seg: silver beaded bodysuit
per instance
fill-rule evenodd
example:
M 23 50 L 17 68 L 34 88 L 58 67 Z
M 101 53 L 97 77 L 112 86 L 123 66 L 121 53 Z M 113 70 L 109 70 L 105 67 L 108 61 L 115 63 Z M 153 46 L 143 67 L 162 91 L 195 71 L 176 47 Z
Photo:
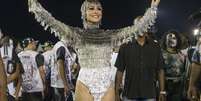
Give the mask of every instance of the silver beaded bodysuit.
M 29 6 L 29 12 L 30 12 L 34 13 L 35 17 L 36 20 L 43 26 L 45 30 L 49 29 L 51 33 L 54 33 L 56 37 L 57 36 L 62 40 L 68 43 L 72 44 L 78 49 L 78 53 L 81 69 L 78 78 L 79 82 L 80 81 L 86 86 L 87 86 L 90 92 L 93 96 L 94 97 L 94 101 L 100 101 L 102 96 L 103 96 L 109 87 L 114 83 L 114 79 L 112 75 L 113 68 L 111 68 L 111 63 L 110 63 L 112 51 L 112 48 L 117 45 L 120 41 L 121 40 L 127 38 L 135 37 L 136 33 L 140 33 L 145 32 L 155 23 L 156 16 L 156 12 L 157 8 L 156 7 L 152 7 L 148 9 L 143 17 L 137 22 L 136 21 L 134 25 L 127 27 L 115 30 L 104 30 L 95 28 L 87 29 L 83 29 L 69 26 L 57 20 L 47 11 L 43 8 L 37 0 L 28 0 Z

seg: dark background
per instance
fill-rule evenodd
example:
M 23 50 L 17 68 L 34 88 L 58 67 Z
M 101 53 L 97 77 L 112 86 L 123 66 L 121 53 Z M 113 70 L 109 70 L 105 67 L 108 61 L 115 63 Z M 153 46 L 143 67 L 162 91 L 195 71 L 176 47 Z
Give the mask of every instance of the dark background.
M 32 14 L 28 13 L 27 0 L 0 0 L 0 27 L 4 33 L 11 35 L 18 39 L 22 39 L 26 37 L 32 37 L 43 42 L 47 40 L 51 40 L 55 42 L 59 39 L 56 38 L 47 31 L 44 31 L 42 27 L 35 20 Z M 156 27 L 159 31 L 155 34 L 160 38 L 163 33 L 170 29 L 175 29 L 184 34 L 192 38 L 192 31 L 196 26 L 196 21 L 188 20 L 191 14 L 197 11 L 201 8 L 201 0 L 161 0 L 159 7 L 158 17 Z M 107 29 L 114 29 L 124 27 L 132 24 L 134 18 L 139 15 L 143 15 L 146 10 L 150 5 L 151 0 L 101 0 L 104 10 L 104 12 L 102 24 L 102 28 Z M 59 20 L 69 25 L 82 27 L 82 24 L 80 12 L 80 7 L 83 1 L 84 0 L 39 0 L 42 5 L 55 17 Z

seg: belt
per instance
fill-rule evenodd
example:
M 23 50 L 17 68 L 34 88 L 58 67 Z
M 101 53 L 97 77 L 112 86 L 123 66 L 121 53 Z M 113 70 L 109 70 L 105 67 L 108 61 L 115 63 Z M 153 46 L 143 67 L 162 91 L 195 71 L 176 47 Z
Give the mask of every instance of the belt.
M 166 79 L 167 81 L 178 82 L 182 80 L 182 77 L 166 77 Z

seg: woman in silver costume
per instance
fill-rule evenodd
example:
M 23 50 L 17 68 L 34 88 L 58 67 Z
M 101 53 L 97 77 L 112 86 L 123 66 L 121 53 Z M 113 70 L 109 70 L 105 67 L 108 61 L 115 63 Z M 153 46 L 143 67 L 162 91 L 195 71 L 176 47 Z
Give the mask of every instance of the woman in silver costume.
M 29 11 L 35 15 L 35 19 L 43 26 L 45 30 L 50 29 L 51 33 L 53 33 L 61 39 L 64 43 L 68 44 L 72 44 L 78 49 L 78 53 L 81 69 L 79 73 L 78 80 L 76 85 L 75 100 L 78 101 L 115 101 L 114 83 L 114 79 L 112 79 L 112 70 L 110 61 L 112 52 L 112 48 L 117 45 L 117 44 L 121 39 L 126 38 L 137 37 L 139 33 L 145 32 L 155 23 L 157 7 L 160 1 L 161 0 L 152 0 L 151 6 L 146 12 L 142 18 L 133 25 L 123 28 L 115 30 L 107 30 L 99 29 L 102 17 L 102 8 L 101 3 L 97 0 L 85 0 L 81 7 L 81 11 L 83 23 L 83 29 L 75 27 L 72 27 L 61 22 L 55 19 L 49 12 L 45 10 L 37 0 L 28 0 L 29 7 Z

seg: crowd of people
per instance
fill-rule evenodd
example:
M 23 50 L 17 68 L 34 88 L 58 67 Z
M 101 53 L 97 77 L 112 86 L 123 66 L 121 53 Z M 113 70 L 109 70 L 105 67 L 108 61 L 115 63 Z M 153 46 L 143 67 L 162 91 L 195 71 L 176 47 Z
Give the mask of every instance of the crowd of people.
M 54 43 L 48 40 L 40 46 L 38 41 L 31 37 L 28 37 L 19 41 L 8 35 L 3 32 L 0 33 L 0 73 L 2 74 L 0 77 L 0 101 L 200 101 L 199 92 L 200 83 L 199 80 L 201 69 L 201 62 L 200 58 L 201 50 L 200 46 L 201 44 L 201 35 L 197 35 L 197 45 L 193 48 L 190 44 L 184 46 L 184 35 L 175 30 L 170 30 L 163 34 L 163 36 L 160 40 L 156 40 L 150 29 L 154 24 L 157 16 L 157 7 L 161 0 L 152 0 L 150 8 L 146 11 L 144 15 L 135 18 L 133 25 L 119 29 L 113 30 L 106 30 L 100 29 L 102 14 L 102 8 L 101 3 L 97 0 L 85 0 L 81 7 L 81 12 L 83 23 L 83 28 L 72 27 L 57 20 L 46 10 L 42 6 L 37 0 L 28 0 L 29 12 L 33 13 L 37 21 L 47 30 L 59 37 L 60 41 Z M 42 50 L 38 48 L 42 46 Z

